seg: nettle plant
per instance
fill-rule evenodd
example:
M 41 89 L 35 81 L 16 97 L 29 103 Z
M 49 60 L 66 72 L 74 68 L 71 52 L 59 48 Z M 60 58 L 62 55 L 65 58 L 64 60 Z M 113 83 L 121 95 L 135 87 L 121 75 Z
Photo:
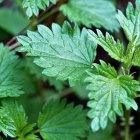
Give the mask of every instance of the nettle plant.
M 116 123 L 117 116 L 121 117 L 125 126 L 124 133 L 125 140 L 129 140 L 131 138 L 130 131 L 130 126 L 132 122 L 131 113 L 131 109 L 138 110 L 138 106 L 135 100 L 139 95 L 140 88 L 139 81 L 135 80 L 132 73 L 130 71 L 132 66 L 140 66 L 140 0 L 136 0 L 136 8 L 129 2 L 125 15 L 120 11 L 116 14 L 116 18 L 120 24 L 128 40 L 127 48 L 120 40 L 116 41 L 112 35 L 108 32 L 104 35 L 98 28 L 96 32 L 86 28 L 80 29 L 78 25 L 82 24 L 88 27 L 94 26 L 99 27 L 103 27 L 111 31 L 116 30 L 119 26 L 114 16 L 115 12 L 115 7 L 113 10 L 113 6 L 109 1 L 99 0 L 94 2 L 91 0 L 71 0 L 67 3 L 61 5 L 60 9 L 69 19 L 75 23 L 73 27 L 70 22 L 65 21 L 62 26 L 55 23 L 52 24 L 51 29 L 43 25 L 37 25 L 37 31 L 27 31 L 27 36 L 21 35 L 17 36 L 18 44 L 13 45 L 9 48 L 0 43 L 0 96 L 2 100 L 0 111 L 0 130 L 6 137 L 2 135 L 1 140 L 6 139 L 31 140 L 78 140 L 83 139 L 91 140 L 102 139 L 96 136 L 97 131 L 105 137 L 101 130 L 103 128 L 106 135 L 106 139 L 112 139 L 111 133 L 106 133 L 106 129 L 112 125 L 111 122 Z M 48 80 L 60 91 L 64 83 L 56 80 L 67 81 L 71 87 L 85 85 L 87 88 L 89 100 L 87 104 L 89 112 L 87 109 L 83 109 L 82 105 L 75 105 L 72 103 L 68 104 L 65 99 L 59 100 L 63 97 L 63 93 L 53 100 L 46 101 L 37 121 L 37 116 L 31 116 L 36 118 L 36 123 L 30 123 L 21 102 L 16 98 L 22 96 L 27 91 L 23 91 L 24 78 L 23 70 L 26 64 L 21 62 L 20 57 L 17 56 L 16 51 L 27 61 L 27 66 L 38 79 Z M 39 9 L 44 9 L 50 6 L 51 3 L 56 4 L 57 0 L 24 0 L 22 4 L 25 9 L 28 17 L 39 16 Z M 99 64 L 94 63 L 96 56 L 97 45 L 103 48 L 110 56 L 121 64 L 119 73 L 114 67 L 102 60 L 101 59 Z M 99 12 L 98 9 L 104 9 L 103 3 L 109 4 L 105 12 Z M 106 20 L 106 12 L 111 13 L 109 18 Z M 57 6 L 52 13 L 58 10 Z M 93 11 L 88 7 L 94 7 Z M 89 126 L 89 117 L 91 121 Z M 113 127 L 108 130 L 112 131 Z M 35 103 L 35 107 L 39 106 Z M 96 8 L 97 4 L 100 6 Z

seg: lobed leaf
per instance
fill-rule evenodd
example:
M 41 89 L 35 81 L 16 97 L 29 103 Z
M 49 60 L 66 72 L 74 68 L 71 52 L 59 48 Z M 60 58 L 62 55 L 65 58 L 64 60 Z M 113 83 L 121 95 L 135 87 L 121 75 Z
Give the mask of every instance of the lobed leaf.
M 39 127 L 41 136 L 45 139 L 50 140 L 64 140 L 62 139 L 69 140 L 79 140 L 85 136 L 85 130 L 87 129 L 86 116 L 85 111 L 82 110 L 82 106 L 79 106 L 73 107 L 73 104 L 66 105 L 66 102 L 64 101 L 58 102 L 60 101 L 51 101 L 51 102 L 47 104 L 48 105 L 44 107 L 42 113 L 39 115 L 38 126 Z
M 38 27 L 38 32 L 34 32 L 28 31 L 28 37 L 24 36 L 20 36 L 19 35 L 18 40 L 23 46 L 20 50 L 20 51 L 27 52 L 27 55 L 30 56 L 34 57 L 35 59 L 34 63 L 43 68 L 44 68 L 43 73 L 44 74 L 51 77 L 55 77 L 60 80 L 66 80 L 68 79 L 71 85 L 75 85 L 77 83 L 82 83 L 86 76 L 87 75 L 85 71 L 91 69 L 93 60 L 95 59 L 96 53 L 96 44 L 92 41 L 90 41 L 88 35 L 88 31 L 84 28 L 80 34 L 80 29 L 76 26 L 73 30 L 71 27 L 68 23 L 64 23 L 62 29 L 59 25 L 55 24 L 52 25 L 52 31 L 47 27 L 40 25 Z
M 14 130 L 15 132 L 15 127 L 12 120 L 9 116 L 9 113 L 7 112 L 2 108 L 0 110 L 0 132 L 2 132 L 7 138 L 7 136 L 14 137 L 15 137 Z
M 105 36 L 103 34 L 100 30 L 97 30 L 97 36 L 93 31 L 89 30 L 89 32 L 91 39 L 92 40 L 96 42 L 106 51 L 107 51 L 110 56 L 115 59 L 122 62 L 124 61 L 124 47 L 122 43 L 121 44 L 119 40 L 115 41 L 113 37 L 114 36 L 112 36 L 107 32 Z
M 34 124 L 28 124 L 28 119 L 25 113 L 25 111 L 22 105 L 20 105 L 16 102 L 12 100 L 5 100 L 2 102 L 3 108 L 3 110 L 8 113 L 8 118 L 12 118 L 11 119 L 13 123 L 14 129 L 15 127 L 14 131 L 14 135 L 19 138 L 17 139 L 20 140 L 32 140 L 34 138 L 36 140 L 38 140 L 37 136 L 33 135 L 35 134 L 31 134 L 29 133 L 33 130 Z
M 16 135 L 20 135 L 20 134 L 22 130 L 27 124 L 27 118 L 24 110 L 23 107 L 16 102 L 6 100 L 2 102 L 3 107 L 5 111 L 9 113 L 9 117 L 11 118 L 16 129 L 15 128 L 15 133 Z
M 117 18 L 127 37 L 129 41 L 129 45 L 126 52 L 126 61 L 130 61 L 130 63 L 134 64 L 132 65 L 140 66 L 139 61 L 139 53 L 140 37 L 140 7 L 139 9 L 140 5 L 140 0 L 136 0 L 136 8 L 134 9 L 133 5 L 129 1 L 126 11 L 126 16 L 120 11 L 118 11 Z
M 34 13 L 35 16 L 38 16 L 39 14 L 39 9 L 45 10 L 46 6 L 48 7 L 50 4 L 51 3 L 55 4 L 56 2 L 56 0 L 23 0 L 23 8 L 26 8 L 26 13 L 28 17 L 32 17 Z
M 101 128 L 103 129 L 107 126 L 108 120 L 115 122 L 116 120 L 116 114 L 120 116 L 124 115 L 123 114 L 123 110 L 122 105 L 126 105 L 125 106 L 127 109 L 132 108 L 137 111 L 138 107 L 134 99 L 136 96 L 137 98 L 136 92 L 140 90 L 138 81 L 133 80 L 133 77 L 129 75 L 120 75 L 118 76 L 116 71 L 112 66 L 108 65 L 103 61 L 101 61 L 101 65 L 97 64 L 94 64 L 95 68 L 92 72 L 88 72 L 89 76 L 90 77 L 87 77 L 85 81 L 89 83 L 87 87 L 90 91 L 89 95 L 88 95 L 90 100 L 88 103 L 88 105 L 91 109 L 88 114 L 89 117 L 93 119 L 91 125 L 93 131 L 97 131 Z
M 118 20 L 126 35 L 129 41 L 133 43 L 134 46 L 138 46 L 139 45 L 140 33 L 139 35 L 140 31 L 140 8 L 139 10 L 140 4 L 140 0 L 136 0 L 136 6 L 135 10 L 132 4 L 132 3 L 129 2 L 126 10 L 126 16 L 119 10 L 117 15 L 116 16 Z
M 20 69 L 21 71 L 18 58 L 14 53 L 9 51 L 8 48 L 3 46 L 3 44 L 0 44 L 0 95 L 1 99 L 3 97 L 16 97 L 21 95 L 22 93 L 23 95 L 22 86 L 22 79 L 20 75 Z
M 82 24 L 88 27 L 94 26 L 99 27 L 104 27 L 104 28 L 112 31 L 114 30 L 118 30 L 119 26 L 119 25 L 116 19 L 115 18 L 116 11 L 115 7 L 111 1 L 105 0 L 69 0 L 69 2 L 68 3 L 61 6 L 60 9 L 67 17 L 68 15 L 69 20 L 79 24 Z

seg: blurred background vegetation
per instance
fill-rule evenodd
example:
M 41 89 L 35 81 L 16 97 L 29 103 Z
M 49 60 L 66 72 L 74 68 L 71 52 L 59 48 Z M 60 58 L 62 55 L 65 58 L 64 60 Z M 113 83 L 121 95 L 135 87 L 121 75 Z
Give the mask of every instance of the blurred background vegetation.
M 23 67 L 21 76 L 23 77 L 24 86 L 24 90 L 26 93 L 23 97 L 18 98 L 22 103 L 29 117 L 30 122 L 34 122 L 38 116 L 38 112 L 40 111 L 43 104 L 53 99 L 58 99 L 67 98 L 68 102 L 73 102 L 76 104 L 83 104 L 86 109 L 86 104 L 88 99 L 87 92 L 84 86 L 80 86 L 70 87 L 67 81 L 63 82 L 43 75 L 41 73 L 42 69 L 32 63 L 33 60 L 30 58 L 25 58 L 24 54 L 19 54 L 21 62 L 21 66 Z M 43 24 L 51 28 L 51 24 L 55 22 L 62 25 L 64 21 L 72 18 L 67 12 L 69 5 L 63 5 L 68 3 L 68 0 L 60 0 L 55 4 L 51 4 L 45 11 L 41 10 L 38 16 L 33 16 L 29 19 L 26 14 L 26 9 L 23 9 L 21 0 L 0 0 L 0 42 L 4 42 L 4 44 L 9 45 L 12 49 L 18 46 L 16 42 L 16 36 L 20 34 L 25 34 L 28 29 L 32 30 L 36 30 L 38 24 Z M 124 44 L 127 44 L 127 41 L 122 31 L 120 30 L 119 25 L 115 19 L 115 11 L 110 12 L 108 6 L 104 1 L 101 6 L 98 0 L 93 0 L 93 5 L 95 5 L 91 10 L 97 14 L 91 19 L 88 19 L 88 16 L 83 14 L 84 17 L 80 17 L 85 18 L 93 21 L 92 26 L 87 24 L 83 21 L 80 25 L 81 29 L 83 27 L 92 28 L 92 31 L 99 27 L 105 33 L 107 29 L 115 38 L 119 38 Z M 124 135 L 123 118 L 118 118 L 118 121 L 115 126 L 111 124 L 104 131 L 100 131 L 96 133 L 90 133 L 88 139 L 89 140 L 121 140 L 121 137 Z M 131 128 L 132 135 L 135 140 L 139 140 L 140 134 L 140 110 L 137 112 L 132 112 L 132 117 L 134 123 Z M 96 62 L 98 63 L 100 59 L 104 59 L 103 60 L 112 64 L 115 68 L 119 70 L 119 64 L 108 56 L 107 53 L 100 48 L 98 48 Z M 128 0 L 108 0 L 113 6 L 114 4 L 115 9 L 120 9 L 123 11 L 125 10 L 128 2 Z M 139 79 L 140 68 L 134 67 L 131 72 L 136 72 L 137 74 L 134 73 L 136 79 Z M 140 104 L 140 100 L 137 99 L 138 106 Z M 130 0 L 134 4 L 135 6 L 135 0 Z M 76 16 L 73 8 L 73 14 L 72 16 Z

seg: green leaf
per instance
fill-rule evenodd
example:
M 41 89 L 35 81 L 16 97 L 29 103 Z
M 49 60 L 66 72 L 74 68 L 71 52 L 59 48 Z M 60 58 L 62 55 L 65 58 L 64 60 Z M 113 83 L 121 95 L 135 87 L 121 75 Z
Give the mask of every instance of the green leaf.
M 114 36 L 112 36 L 107 32 L 105 36 L 103 35 L 101 31 L 97 29 L 97 36 L 93 31 L 89 30 L 89 33 L 91 37 L 91 41 L 92 40 L 98 43 L 105 51 L 107 51 L 110 56 L 115 59 L 122 62 L 124 61 L 124 47 L 122 43 L 121 44 L 119 40 L 115 41 L 113 37 Z
M 2 102 L 3 106 L 3 107 L 5 110 L 5 111 L 9 113 L 9 117 L 13 120 L 13 123 L 16 129 L 15 128 L 15 133 L 18 137 L 19 136 L 22 130 L 27 124 L 27 118 L 25 114 L 25 112 L 22 106 L 20 105 L 17 104 L 19 103 L 12 101 L 6 100 Z
M 140 47 L 136 49 L 134 55 L 133 54 L 133 59 L 132 63 L 136 66 L 140 66 Z
M 4 0 L 0 0 L 0 3 L 4 2 L 2 1 Z
M 38 88 L 35 83 L 36 81 L 36 79 L 34 79 L 33 75 L 31 75 L 29 71 L 25 68 L 26 69 L 23 69 L 22 73 L 20 74 L 22 74 L 24 78 L 22 79 L 24 80 L 23 87 L 23 91 L 27 94 L 25 95 L 32 94 L 36 93 L 37 88 Z
M 65 86 L 65 83 L 64 82 L 57 79 L 51 77 L 47 77 L 48 81 L 50 85 L 50 86 L 54 86 L 57 92 L 58 90 L 59 92 L 63 90 Z
M 66 80 L 68 79 L 71 85 L 75 85 L 77 83 L 82 83 L 86 76 L 87 75 L 85 71 L 91 69 L 93 60 L 95 59 L 96 53 L 96 44 L 92 41 L 90 41 L 88 35 L 88 31 L 84 28 L 80 34 L 80 29 L 76 26 L 73 30 L 71 27 L 68 23 L 65 23 L 62 28 L 59 25 L 55 24 L 52 25 L 52 31 L 47 27 L 40 25 L 38 27 L 38 32 L 34 32 L 28 31 L 28 37 L 24 36 L 20 36 L 18 37 L 18 41 L 24 46 L 22 47 L 21 47 L 20 51 L 27 52 L 27 55 L 35 57 L 35 61 L 34 62 L 39 66 L 43 68 L 44 68 L 43 74 L 47 75 L 48 76 L 55 77 L 60 80 Z
M 60 91 L 64 89 L 64 82 L 56 79 L 56 78 L 45 76 L 42 74 L 43 68 L 42 68 L 38 66 L 34 63 L 33 62 L 34 59 L 33 58 L 29 58 L 29 57 L 25 59 L 25 66 L 33 76 L 34 74 L 38 81 L 39 80 L 48 81 L 51 86 L 54 86 L 57 91 Z
M 79 85 L 72 87 L 72 88 L 75 93 L 77 97 L 83 100 L 88 99 L 88 91 L 86 89 L 86 85 L 82 85 L 80 86 Z
M 0 69 L 1 67 L 0 72 L 0 95 L 1 99 L 3 97 L 16 97 L 21 95 L 22 93 L 23 95 L 23 91 L 21 91 L 22 85 L 22 78 L 20 74 L 20 69 L 21 71 L 18 58 L 14 53 L 9 51 L 8 48 L 3 46 L 3 44 L 0 44 Z
M 85 111 L 82 110 L 82 106 L 79 106 L 73 107 L 73 104 L 66 105 L 66 102 L 64 101 L 61 102 L 57 101 L 51 101 L 51 102 L 47 104 L 48 105 L 44 107 L 42 113 L 39 115 L 38 126 L 39 127 L 41 136 L 45 139 L 50 140 L 79 140 L 85 136 L 85 130 L 87 129 L 86 116 Z
M 132 4 L 132 3 L 129 2 L 126 10 L 126 16 L 120 11 L 119 10 L 117 15 L 118 16 L 116 16 L 118 20 L 126 35 L 129 41 L 133 43 L 133 46 L 137 46 L 140 45 L 140 8 L 139 10 L 140 5 L 140 1 L 138 0 L 136 0 L 136 6 L 135 10 Z
M 12 100 L 5 100 L 2 102 L 3 108 L 6 111 L 4 112 L 8 112 L 9 118 L 11 118 L 14 126 L 15 128 L 14 132 L 17 137 L 18 135 L 19 139 L 24 138 L 26 138 L 28 135 L 27 134 L 31 135 L 28 133 L 33 130 L 34 124 L 28 124 L 27 120 L 28 120 L 27 116 L 26 116 L 24 108 L 16 102 Z
M 113 122 L 117 121 L 116 120 L 116 113 L 120 116 L 124 115 L 123 114 L 122 103 L 127 109 L 131 107 L 135 110 L 139 109 L 134 99 L 136 96 L 137 98 L 136 92 L 140 90 L 138 81 L 133 80 L 133 77 L 129 75 L 117 75 L 117 73 L 115 69 L 109 65 L 108 66 L 105 62 L 101 61 L 101 65 L 97 64 L 94 64 L 95 68 L 92 72 L 88 72 L 89 76 L 89 77 L 86 78 L 86 82 L 89 82 L 89 84 L 86 88 L 90 90 L 89 96 L 90 100 L 88 103 L 88 105 L 91 109 L 88 114 L 89 117 L 93 119 L 91 125 L 93 131 L 97 131 L 101 128 L 103 129 L 107 126 L 108 120 L 109 119 Z
M 115 18 L 116 11 L 115 7 L 112 2 L 105 0 L 69 0 L 69 2 L 68 3 L 61 6 L 60 8 L 69 19 L 71 21 L 73 21 L 79 24 L 82 24 L 88 27 L 91 27 L 92 25 L 98 27 L 103 27 L 106 29 L 113 31 L 118 29 L 119 25 L 116 19 Z
M 39 111 L 41 110 L 42 106 L 42 100 L 41 101 L 40 96 L 35 96 L 38 94 L 26 94 L 26 96 L 22 96 L 19 101 L 20 101 L 20 102 L 24 107 L 24 108 L 26 111 L 26 113 L 28 117 L 28 122 L 32 124 L 32 123 L 36 122 L 36 121 L 38 118 Z M 44 96 L 41 98 L 44 98 L 44 102 L 45 101 L 45 97 Z
M 140 66 L 139 57 L 140 56 L 139 53 L 140 37 L 140 7 L 139 9 L 140 5 L 140 0 L 136 0 L 136 6 L 135 10 L 132 4 L 133 3 L 128 3 L 128 5 L 126 11 L 126 16 L 120 11 L 118 11 L 117 18 L 120 23 L 120 24 L 124 31 L 129 41 L 129 44 L 126 52 L 126 56 L 125 58 L 126 62 L 130 64 L 130 65 L 134 64 L 132 65 Z
M 18 11 L 7 8 L 0 8 L 0 28 L 4 29 L 5 30 L 11 34 L 15 35 L 16 34 L 20 32 L 28 23 L 28 20 Z
M 93 132 L 95 133 L 91 132 L 90 133 L 88 137 L 88 140 L 114 140 L 114 139 L 112 135 L 113 131 L 113 125 L 111 124 L 109 124 L 106 129 L 98 131 L 99 132 Z
M 115 5 L 116 4 L 116 0 L 107 0 L 113 3 Z
M 33 134 L 30 134 L 28 135 L 23 138 L 18 138 L 18 140 L 40 140 L 37 136 Z
M 14 137 L 15 137 L 14 131 L 15 129 L 15 127 L 14 127 L 12 119 L 9 117 L 9 113 L 7 112 L 2 108 L 0 110 L 0 132 L 2 132 L 7 138 L 7 136 Z
M 33 13 L 36 17 L 37 16 L 39 15 L 39 9 L 45 10 L 46 6 L 48 7 L 50 4 L 51 3 L 56 4 L 56 0 L 23 0 L 23 8 L 26 8 L 26 13 L 28 17 L 32 17 Z

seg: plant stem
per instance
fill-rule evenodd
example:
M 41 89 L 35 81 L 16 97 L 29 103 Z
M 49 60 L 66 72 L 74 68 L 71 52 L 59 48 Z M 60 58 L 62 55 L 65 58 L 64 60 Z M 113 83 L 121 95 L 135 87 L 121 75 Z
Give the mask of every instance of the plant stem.
M 7 42 L 6 45 L 8 45 L 8 46 L 16 40 L 16 36 L 19 35 L 25 31 L 32 25 L 36 26 L 36 25 L 40 23 L 53 14 L 57 12 L 59 7 L 58 6 L 58 1 L 56 5 L 53 4 L 50 5 L 45 11 L 46 12 L 41 13 L 38 19 L 37 20 L 39 21 L 32 20 L 30 21 L 28 25 L 27 25 L 18 33 Z M 16 44 L 11 45 L 13 46 Z M 55 7 L 56 6 L 56 9 Z M 51 10 L 53 11 L 50 11 Z M 48 12 L 49 11 L 51 12 Z
M 64 90 L 59 93 L 58 94 L 59 98 L 61 99 L 61 98 L 70 94 L 75 91 L 71 88 L 67 88 L 69 89 Z
M 36 25 L 42 22 L 53 14 L 57 12 L 58 12 L 58 7 L 57 7 L 51 11 L 50 12 L 45 14 L 41 17 L 39 18 L 41 19 L 37 19 L 39 20 L 35 23 L 34 24 Z
M 129 140 L 130 136 L 129 137 L 130 131 L 130 122 L 129 124 L 130 120 L 129 122 L 130 118 L 131 110 L 127 110 L 129 111 L 126 111 L 125 118 L 125 140 Z
M 17 36 L 24 32 L 25 31 L 31 26 L 32 22 L 28 22 L 30 23 L 27 25 L 18 33 L 7 42 L 6 45 L 10 45 L 12 43 L 16 40 L 16 36 Z
M 9 47 L 9 49 L 10 51 L 18 47 L 19 46 L 21 45 L 17 42 L 17 43 L 14 44 Z
M 125 113 L 125 140 L 129 140 L 130 138 L 130 120 L 131 110 L 129 109 L 130 110 L 126 110 Z M 130 73 L 131 65 L 129 65 L 127 64 L 124 68 L 125 71 L 124 71 L 126 75 L 129 75 Z

